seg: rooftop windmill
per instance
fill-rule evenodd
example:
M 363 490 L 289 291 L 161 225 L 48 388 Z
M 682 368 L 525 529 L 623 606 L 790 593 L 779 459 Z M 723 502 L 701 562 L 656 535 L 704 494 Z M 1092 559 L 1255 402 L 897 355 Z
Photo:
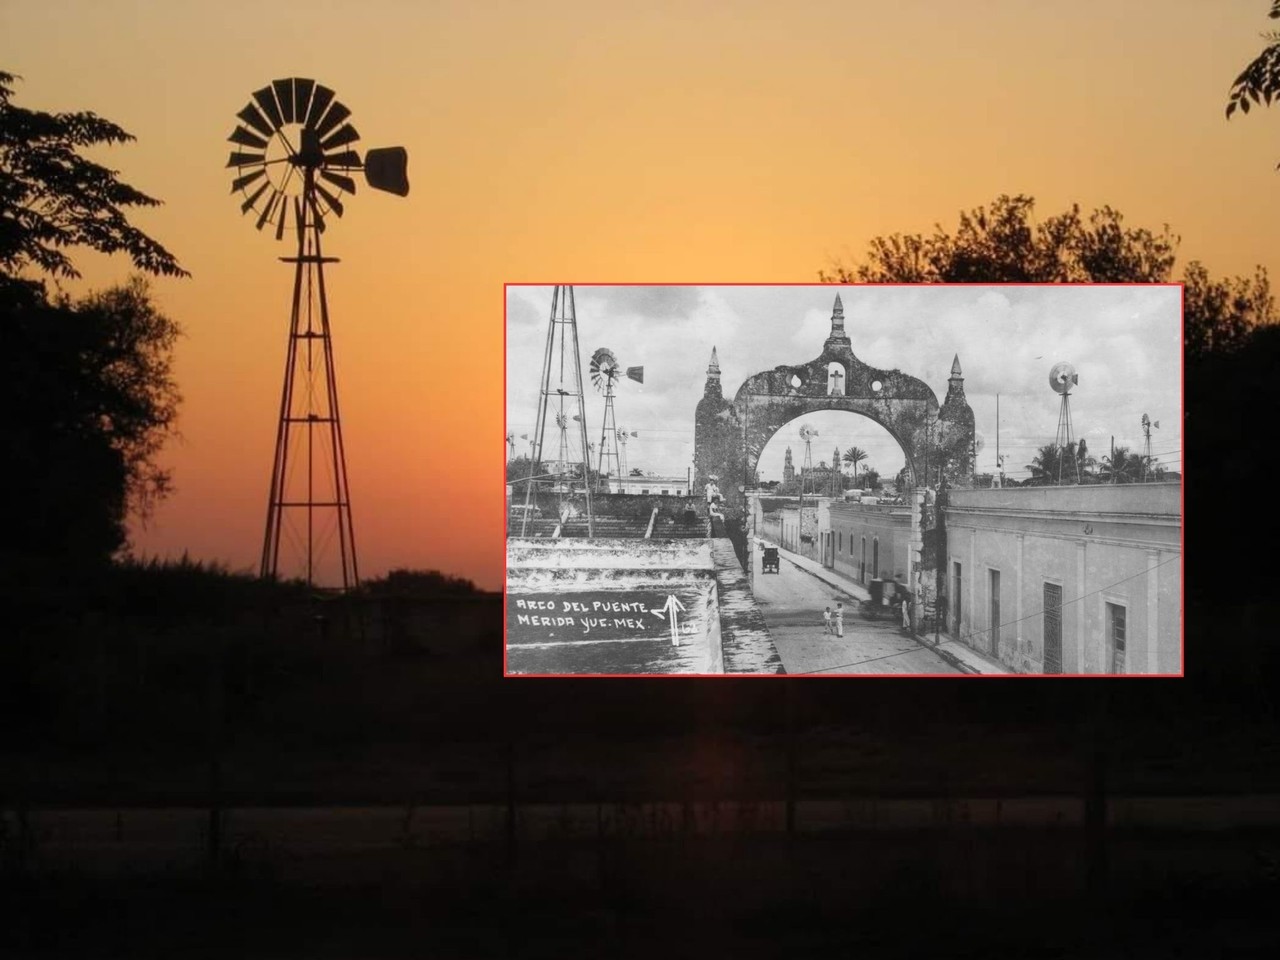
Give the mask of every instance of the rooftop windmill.
M 343 196 L 357 192 L 353 172 L 362 171 L 368 186 L 400 196 L 408 195 L 407 152 L 400 147 L 367 150 L 363 158 L 353 147 L 359 138 L 347 107 L 335 99 L 334 91 L 307 78 L 286 78 L 261 88 L 237 115 L 240 122 L 227 139 L 239 148 L 231 153 L 226 166 L 235 170 L 231 190 L 242 195 L 241 212 L 254 215 L 257 230 L 271 226 L 278 241 L 292 228 L 297 255 L 279 259 L 295 265 L 289 336 L 260 574 L 267 579 L 279 575 L 280 540 L 287 520 L 300 512 L 305 523 L 305 579 L 315 581 L 317 554 L 334 532 L 324 524 L 324 516 L 331 513 L 336 521 L 342 588 L 357 587 L 359 580 L 323 266 L 338 259 L 321 255 L 321 240 L 327 217 L 344 215 Z
M 1142 479 L 1144 483 L 1147 478 L 1147 473 L 1150 468 L 1152 462 L 1151 443 L 1151 432 L 1152 428 L 1159 428 L 1159 421 L 1151 421 L 1148 415 L 1144 412 L 1141 421 L 1144 437 L 1144 455 L 1142 463 Z
M 616 425 L 614 406 L 615 383 L 623 376 L 643 384 L 644 366 L 626 368 L 625 373 L 611 350 L 601 347 L 594 352 L 589 363 L 590 376 L 594 387 L 605 396 L 605 405 L 597 468 L 600 481 L 607 486 L 609 473 L 605 470 L 605 459 L 612 459 L 613 467 L 620 479 L 621 461 L 618 444 L 618 429 Z
M 1079 465 L 1072 446 L 1073 438 L 1070 405 L 1070 392 L 1072 387 L 1078 384 L 1078 376 L 1073 365 L 1067 362 L 1058 362 L 1051 369 L 1049 376 L 1049 384 L 1061 397 L 1058 426 L 1055 438 L 1055 446 L 1058 452 L 1057 463 L 1057 483 L 1062 484 L 1062 475 L 1063 461 L 1069 458 L 1075 475 L 1075 483 L 1080 483 Z

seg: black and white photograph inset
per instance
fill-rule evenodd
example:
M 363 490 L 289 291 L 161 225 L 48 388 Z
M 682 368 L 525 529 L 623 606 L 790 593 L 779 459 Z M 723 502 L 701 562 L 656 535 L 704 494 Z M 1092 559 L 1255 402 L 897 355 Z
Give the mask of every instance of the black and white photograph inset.
M 825 285 L 508 286 L 506 290 L 506 674 L 559 676 L 736 675 L 1067 676 L 1182 675 L 1182 289 L 1176 285 Z

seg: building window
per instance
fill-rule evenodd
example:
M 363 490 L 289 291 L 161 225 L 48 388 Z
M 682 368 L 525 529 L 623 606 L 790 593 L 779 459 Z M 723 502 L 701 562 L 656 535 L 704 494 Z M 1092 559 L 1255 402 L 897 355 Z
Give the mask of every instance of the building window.
M 647 495 L 649 492 L 648 488 L 644 488 L 640 491 L 642 495 Z
M 842 531 L 839 535 L 838 549 L 842 551 L 843 549 L 843 535 Z
M 1043 638 L 1044 674 L 1059 674 L 1063 673 L 1062 662 L 1062 632 L 1061 623 L 1062 589 L 1061 585 L 1045 582 L 1043 586 Z
M 1123 674 L 1125 665 L 1126 631 L 1126 608 L 1122 605 L 1109 602 L 1105 604 L 1108 654 L 1108 659 L 1110 664 L 1109 673 Z
M 879 569 L 879 541 L 877 536 L 873 541 L 872 577 L 877 580 L 880 576 Z
M 669 492 L 668 489 L 662 489 L 661 493 L 666 496 Z

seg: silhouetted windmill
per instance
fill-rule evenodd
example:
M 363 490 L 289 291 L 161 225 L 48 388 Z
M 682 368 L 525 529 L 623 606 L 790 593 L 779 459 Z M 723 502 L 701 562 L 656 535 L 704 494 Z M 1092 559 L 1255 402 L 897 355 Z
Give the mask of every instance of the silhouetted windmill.
M 276 80 L 252 94 L 252 100 L 236 115 L 241 122 L 227 139 L 241 148 L 231 153 L 227 166 L 236 169 L 231 191 L 243 194 L 242 213 L 255 215 L 257 230 L 272 225 L 278 241 L 290 225 L 296 234 L 296 256 L 279 258 L 295 265 L 290 328 L 261 567 L 264 579 L 278 576 L 280 544 L 286 516 L 298 510 L 304 514 L 305 578 L 310 585 L 316 577 L 316 555 L 334 531 L 316 526 L 327 512 L 335 515 L 343 589 L 357 586 L 359 581 L 323 266 L 338 259 L 322 256 L 320 240 L 328 215 L 344 215 L 343 194 L 355 194 L 354 171 L 363 170 L 368 186 L 401 196 L 408 195 L 407 152 L 401 147 L 368 150 L 363 157 L 352 147 L 360 139 L 346 108 L 329 88 L 305 78 Z M 305 467 L 297 471 L 297 458 L 303 458 Z

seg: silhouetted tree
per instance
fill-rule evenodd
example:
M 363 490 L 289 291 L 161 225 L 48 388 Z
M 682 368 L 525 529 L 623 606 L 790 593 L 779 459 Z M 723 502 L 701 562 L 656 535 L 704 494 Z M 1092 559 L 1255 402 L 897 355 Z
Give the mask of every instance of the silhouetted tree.
M 168 251 L 128 222 L 123 210 L 160 203 L 119 180 L 116 172 L 80 156 L 79 149 L 133 140 L 123 129 L 90 113 L 46 113 L 13 106 L 14 75 L 0 71 L 0 402 L 9 413 L 0 447 L 14 506 L 1 550 L 9 554 L 54 556 L 66 561 L 107 559 L 125 543 L 125 520 L 130 511 L 145 518 L 158 498 L 170 489 L 170 476 L 155 463 L 162 444 L 173 429 L 179 398 L 171 373 L 171 353 L 180 329 L 156 307 L 143 278 L 74 301 L 65 295 L 51 299 L 38 275 L 79 276 L 66 250 L 79 244 L 106 253 L 124 252 L 144 273 L 187 276 Z
M 1108 282 L 1147 283 L 1170 282 L 1179 239 L 1165 225 L 1160 233 L 1124 227 L 1121 214 L 1106 206 L 1083 220 L 1077 207 L 1042 222 L 1033 222 L 1034 200 L 1028 196 L 999 196 L 987 211 L 986 207 L 962 213 L 954 236 L 937 226 L 934 236 L 896 234 L 871 240 L 867 262 L 856 266 L 835 263 L 832 272 L 818 271 L 823 282 L 931 283 L 1058 282 Z M 1214 281 L 1200 262 L 1192 261 L 1184 268 L 1184 334 L 1188 359 L 1238 347 L 1251 331 L 1279 321 L 1265 268 L 1258 267 L 1253 277 Z
M 1229 353 L 1243 346 L 1254 329 L 1280 322 L 1265 267 L 1257 267 L 1254 277 L 1213 280 L 1200 262 L 1192 261 L 1184 272 L 1184 340 L 1187 357 L 1194 362 L 1212 353 Z
M 83 244 L 104 253 L 126 252 L 138 269 L 154 275 L 187 276 L 171 253 L 127 221 L 124 210 L 131 207 L 154 207 L 162 203 L 121 181 L 116 172 L 79 155 L 81 149 L 129 142 L 136 139 L 119 127 L 89 112 L 49 113 L 24 109 L 12 103 L 14 75 L 0 70 L 0 275 L 4 284 L 22 283 L 17 274 L 28 267 L 56 277 L 79 277 L 65 249 Z
M 1242 113 L 1248 113 L 1251 105 L 1260 103 L 1270 106 L 1273 100 L 1280 100 L 1280 31 L 1269 31 L 1262 34 L 1263 39 L 1269 41 L 1269 45 L 1254 59 L 1234 81 L 1230 90 L 1225 112 L 1228 120 L 1238 108 Z M 1280 19 L 1280 0 L 1273 0 L 1268 16 L 1272 19 Z
M 1033 197 L 1000 195 L 991 205 L 962 213 L 954 235 L 937 226 L 932 236 L 896 234 L 871 240 L 867 262 L 856 266 L 834 263 L 832 272 L 819 271 L 823 282 L 966 283 L 1023 282 L 1168 282 L 1179 242 L 1166 224 L 1160 233 L 1124 226 L 1121 213 L 1106 206 L 1083 218 L 1077 204 L 1064 213 L 1036 223 Z

